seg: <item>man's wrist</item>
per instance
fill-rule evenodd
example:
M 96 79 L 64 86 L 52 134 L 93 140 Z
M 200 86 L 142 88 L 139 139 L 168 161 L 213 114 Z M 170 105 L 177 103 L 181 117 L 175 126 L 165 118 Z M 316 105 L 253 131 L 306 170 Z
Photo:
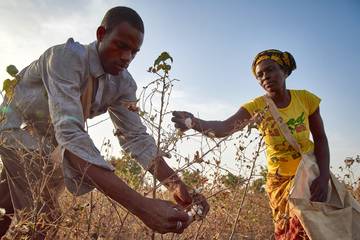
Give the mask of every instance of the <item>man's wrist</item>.
M 139 194 L 138 199 L 136 201 L 138 204 L 135 205 L 133 209 L 127 209 L 135 215 L 141 218 L 141 216 L 144 216 L 146 214 L 149 207 L 149 198 L 146 197 Z
M 175 176 L 172 176 L 162 181 L 162 184 L 167 187 L 168 190 L 173 191 L 180 185 L 184 184 L 181 180 L 177 175 L 173 175 Z

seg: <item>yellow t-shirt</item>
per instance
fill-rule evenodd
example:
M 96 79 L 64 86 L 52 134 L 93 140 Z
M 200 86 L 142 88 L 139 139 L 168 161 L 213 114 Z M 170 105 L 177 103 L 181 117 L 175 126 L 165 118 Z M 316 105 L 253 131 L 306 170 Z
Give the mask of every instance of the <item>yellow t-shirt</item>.
M 263 120 L 259 125 L 259 132 L 264 135 L 264 139 L 266 146 L 266 152 L 268 168 L 269 173 L 277 173 L 284 176 L 290 176 L 295 175 L 298 165 L 301 159 L 301 155 L 291 146 L 283 136 L 277 124 L 271 115 L 269 111 L 267 111 Z M 314 145 L 310 139 L 309 116 L 315 112 L 319 106 L 321 100 L 315 95 L 305 90 L 290 90 L 291 99 L 290 103 L 286 108 L 278 108 L 280 115 L 287 124 L 292 134 L 296 139 L 301 147 L 303 153 L 307 153 L 313 151 Z M 263 111 L 266 105 L 265 100 L 261 97 L 257 97 L 242 106 L 253 116 L 256 112 Z

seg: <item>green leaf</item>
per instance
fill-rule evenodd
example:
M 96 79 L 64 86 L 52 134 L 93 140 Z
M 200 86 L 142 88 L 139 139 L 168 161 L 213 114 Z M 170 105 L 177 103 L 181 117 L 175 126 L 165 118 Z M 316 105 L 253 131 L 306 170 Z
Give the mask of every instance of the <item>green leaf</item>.
M 158 57 L 154 62 L 154 67 L 158 65 L 159 64 L 161 60 L 159 58 L 161 57 Z
M 156 70 L 158 71 L 162 69 L 164 69 L 164 64 L 159 64 L 158 66 L 157 64 Z
M 13 77 L 15 77 L 18 72 L 19 72 L 17 68 L 13 65 L 9 65 L 8 67 L 7 65 L 6 71 Z
M 164 66 L 164 70 L 167 71 L 171 70 L 171 65 L 165 64 Z
M 294 125 L 296 123 L 295 119 L 291 118 L 293 119 L 290 119 L 287 123 L 288 126 Z
M 162 52 L 158 58 L 154 61 L 154 66 L 158 65 L 159 64 L 161 63 L 159 62 L 164 62 L 169 59 L 170 59 L 171 62 L 173 62 L 173 58 L 170 56 L 168 52 Z
M 303 123 L 304 121 L 304 112 L 302 112 L 302 114 L 296 119 L 296 123 L 299 124 Z
M 292 134 L 294 132 L 295 128 L 290 126 L 288 126 Z
M 6 79 L 3 83 L 3 87 L 2 91 L 5 91 L 6 96 L 10 99 L 12 98 L 14 91 L 17 81 L 16 79 L 10 80 L 11 79 Z
M 145 111 L 139 111 L 139 116 L 143 117 L 146 113 Z
M 301 116 L 301 123 L 304 123 L 305 118 L 304 115 L 304 111 Z
M 4 106 L 0 108 L 0 115 L 3 114 L 5 114 L 11 111 L 11 108 L 8 106 Z
M 160 56 L 161 60 L 165 62 L 166 60 L 170 59 L 171 62 L 173 62 L 173 58 L 170 56 L 168 52 L 162 52 Z
M 10 79 L 6 79 L 5 81 L 4 79 L 2 91 L 6 91 L 10 86 L 11 84 L 11 80 Z

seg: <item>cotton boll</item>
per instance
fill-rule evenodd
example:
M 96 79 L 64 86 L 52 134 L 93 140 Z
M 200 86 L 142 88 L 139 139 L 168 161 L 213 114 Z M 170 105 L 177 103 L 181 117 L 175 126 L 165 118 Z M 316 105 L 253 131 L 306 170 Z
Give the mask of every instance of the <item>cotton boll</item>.
M 203 213 L 203 206 L 199 204 L 196 204 L 192 206 L 192 207 L 187 213 L 189 217 L 189 222 L 191 222 L 197 220 L 201 220 L 203 216 L 202 217 Z
M 190 118 L 186 118 L 184 122 L 187 128 L 190 129 L 192 128 L 192 119 Z

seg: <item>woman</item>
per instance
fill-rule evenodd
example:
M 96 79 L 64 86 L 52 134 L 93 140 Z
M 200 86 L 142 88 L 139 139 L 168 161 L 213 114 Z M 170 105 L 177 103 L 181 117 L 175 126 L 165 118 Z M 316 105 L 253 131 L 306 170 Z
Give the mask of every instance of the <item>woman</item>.
M 306 234 L 298 218 L 289 211 L 288 195 L 298 166 L 302 155 L 294 149 L 282 135 L 277 123 L 267 109 L 264 97 L 260 96 L 245 104 L 233 115 L 223 121 L 206 121 L 195 117 L 190 112 L 174 111 L 172 120 L 180 130 L 185 131 L 191 128 L 205 134 L 210 132 L 217 137 L 224 137 L 242 129 L 245 122 L 259 112 L 264 113 L 257 126 L 260 133 L 265 136 L 266 150 L 268 170 L 267 183 L 266 187 L 270 202 L 275 226 L 275 239 L 307 239 Z M 286 88 L 286 79 L 296 68 L 295 60 L 290 53 L 271 49 L 258 53 L 252 64 L 252 70 L 258 82 L 277 107 L 281 117 L 290 129 L 292 134 L 300 145 L 302 153 L 314 152 L 321 173 L 312 183 L 310 188 L 312 201 L 325 202 L 327 197 L 330 174 L 329 165 L 329 148 L 319 108 L 320 98 L 305 90 L 290 90 Z M 312 133 L 313 143 L 309 138 Z

